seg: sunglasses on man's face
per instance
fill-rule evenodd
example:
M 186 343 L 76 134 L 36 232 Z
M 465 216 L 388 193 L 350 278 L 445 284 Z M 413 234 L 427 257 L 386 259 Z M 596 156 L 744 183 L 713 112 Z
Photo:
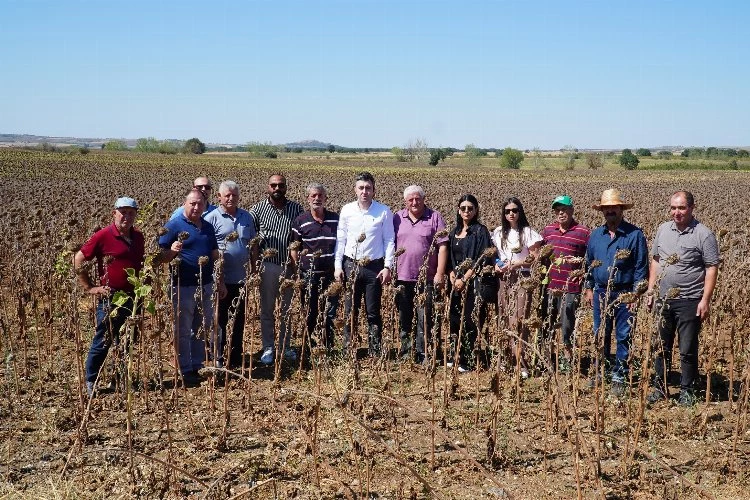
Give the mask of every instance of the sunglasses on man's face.
M 475 210 L 475 207 L 472 205 L 461 205 L 463 206 L 459 206 L 459 210 L 463 212 L 471 212 Z
M 504 209 L 504 213 L 507 215 L 513 213 L 513 214 L 517 214 L 519 213 L 519 209 L 517 208 L 512 208 L 508 209 Z
M 210 185 L 194 185 L 194 188 L 202 190 L 206 190 L 208 191 L 212 190 L 212 186 Z
M 282 188 L 286 187 L 286 184 L 284 183 L 269 183 L 270 187 L 275 188 Z

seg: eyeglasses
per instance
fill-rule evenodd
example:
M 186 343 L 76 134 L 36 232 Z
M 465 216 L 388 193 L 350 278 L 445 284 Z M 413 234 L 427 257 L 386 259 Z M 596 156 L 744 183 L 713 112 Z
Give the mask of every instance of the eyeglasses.
M 472 205 L 461 205 L 463 206 L 459 206 L 459 210 L 463 212 L 471 212 L 475 210 L 475 207 Z
M 209 191 L 212 190 L 212 186 L 207 184 L 205 185 L 194 185 L 195 190 L 196 189 L 205 190 Z
M 512 208 L 508 209 L 504 209 L 504 214 L 507 215 L 513 213 L 513 214 L 517 214 L 519 213 L 519 209 L 517 208 Z
M 273 188 L 282 188 L 286 187 L 286 184 L 284 183 L 269 183 L 269 186 Z

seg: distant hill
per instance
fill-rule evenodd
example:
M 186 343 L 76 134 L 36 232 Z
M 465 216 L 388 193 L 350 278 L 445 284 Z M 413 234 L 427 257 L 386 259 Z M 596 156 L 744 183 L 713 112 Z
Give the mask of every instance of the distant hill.
M 316 140 L 303 140 L 301 141 L 291 142 L 283 145 L 287 148 L 291 148 L 314 149 L 319 149 L 323 150 L 328 148 L 331 143 L 327 143 Z

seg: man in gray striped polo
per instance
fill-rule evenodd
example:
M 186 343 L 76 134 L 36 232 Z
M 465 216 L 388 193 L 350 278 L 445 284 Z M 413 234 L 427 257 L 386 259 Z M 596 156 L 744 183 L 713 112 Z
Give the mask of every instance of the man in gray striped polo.
M 253 206 L 250 211 L 254 221 L 257 234 L 260 238 L 261 307 L 261 333 L 263 348 L 261 363 L 268 365 L 274 363 L 276 350 L 275 320 L 274 313 L 277 299 L 281 298 L 280 317 L 279 350 L 283 349 L 284 357 L 290 361 L 296 361 L 297 357 L 296 352 L 290 348 L 291 335 L 286 321 L 292 297 L 292 288 L 288 287 L 280 293 L 279 285 L 282 278 L 291 276 L 291 266 L 288 261 L 289 254 L 288 249 L 293 221 L 304 211 L 300 204 L 286 198 L 287 186 L 286 178 L 280 174 L 275 174 L 269 177 L 267 191 L 268 197 Z

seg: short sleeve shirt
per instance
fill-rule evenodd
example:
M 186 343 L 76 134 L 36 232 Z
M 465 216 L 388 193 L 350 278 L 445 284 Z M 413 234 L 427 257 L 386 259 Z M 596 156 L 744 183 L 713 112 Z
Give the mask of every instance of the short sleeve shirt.
M 448 242 L 447 234 L 439 238 L 435 238 L 436 234 L 445 228 L 445 223 L 440 213 L 425 206 L 424 212 L 418 220 L 414 221 L 409 217 L 408 209 L 402 209 L 396 213 L 393 220 L 395 235 L 395 245 L 397 250 L 402 248 L 406 250 L 398 257 L 396 270 L 399 280 L 408 281 L 417 281 L 426 257 L 428 257 L 425 276 L 428 282 L 433 282 L 438 262 L 438 247 Z
M 183 247 L 177 258 L 181 259 L 178 264 L 174 260 L 171 264 L 172 272 L 176 274 L 179 281 L 179 286 L 193 286 L 209 284 L 213 282 L 213 260 L 211 256 L 212 252 L 218 248 L 214 227 L 203 219 L 200 229 L 183 215 L 167 222 L 165 226 L 168 232 L 159 238 L 159 246 L 164 249 L 168 249 L 177 239 L 180 232 L 185 232 L 189 235 L 183 242 Z M 209 257 L 208 263 L 200 268 L 198 259 L 203 256 Z
M 244 283 L 246 274 L 246 265 L 250 257 L 248 246 L 250 241 L 256 234 L 253 220 L 248 211 L 238 207 L 234 216 L 230 215 L 221 206 L 204 216 L 204 220 L 213 226 L 218 244 L 223 256 L 223 269 L 225 283 L 230 284 Z M 237 232 L 238 238 L 233 241 L 228 241 L 227 237 L 233 232 Z
M 670 288 L 679 288 L 680 292 L 677 298 L 686 299 L 698 299 L 702 298 L 705 280 L 705 267 L 719 264 L 719 253 L 718 244 L 713 232 L 694 218 L 684 231 L 679 231 L 672 220 L 659 225 L 653 244 L 651 254 L 659 257 L 659 266 L 657 277 L 661 276 L 659 295 L 664 298 Z M 679 261 L 668 265 L 667 261 L 671 255 L 676 255 Z
M 544 243 L 552 245 L 553 248 L 548 268 L 549 284 L 549 289 L 556 290 L 562 290 L 572 293 L 581 293 L 581 280 L 570 280 L 570 273 L 583 267 L 590 231 L 588 228 L 574 221 L 567 230 L 561 231 L 559 222 L 555 222 L 546 226 L 542 233 Z M 581 262 L 577 264 L 567 261 L 563 257 L 581 257 Z
M 504 245 L 502 241 L 502 225 L 493 230 L 492 240 L 498 250 L 498 254 L 501 261 L 524 261 L 529 254 L 529 248 L 537 243 L 542 241 L 542 236 L 528 226 L 523 229 L 523 238 L 520 238 L 520 233 L 515 229 L 510 228 Z
M 130 241 L 121 235 L 113 223 L 98 231 L 82 246 L 80 250 L 86 260 L 97 259 L 97 269 L 100 286 L 106 286 L 115 291 L 132 292 L 134 286 L 127 281 L 126 269 L 131 268 L 138 272 L 142 269 L 144 256 L 144 238 L 141 232 L 133 227 L 131 231 Z
M 334 274 L 334 258 L 339 217 L 337 213 L 325 210 L 322 223 L 315 220 L 310 211 L 305 211 L 294 220 L 292 227 L 292 241 L 302 242 L 302 250 L 307 250 L 306 254 L 300 256 L 300 267 L 303 272 L 309 271 Z

